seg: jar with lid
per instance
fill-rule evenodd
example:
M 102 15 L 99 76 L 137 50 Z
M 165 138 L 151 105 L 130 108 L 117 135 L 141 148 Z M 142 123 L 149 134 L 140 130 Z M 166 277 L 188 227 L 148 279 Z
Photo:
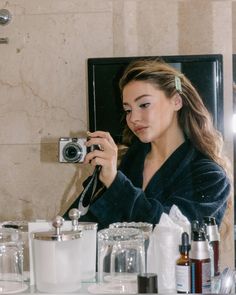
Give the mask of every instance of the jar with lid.
M 70 292 L 77 291 L 81 286 L 81 263 L 80 263 L 82 255 L 81 250 L 81 241 L 82 231 L 61 231 L 60 229 L 63 224 L 63 217 L 57 216 L 53 222 L 53 226 L 55 227 L 55 232 L 50 231 L 46 232 L 37 232 L 32 234 L 33 244 L 33 253 L 34 263 L 35 281 L 37 290 L 41 292 Z

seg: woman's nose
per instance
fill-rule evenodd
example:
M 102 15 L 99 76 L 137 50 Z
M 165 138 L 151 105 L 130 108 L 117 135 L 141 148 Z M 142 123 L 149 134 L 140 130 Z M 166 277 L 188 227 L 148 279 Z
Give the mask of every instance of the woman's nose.
M 139 121 L 140 117 L 138 112 L 136 111 L 132 111 L 130 114 L 129 121 L 132 123 Z

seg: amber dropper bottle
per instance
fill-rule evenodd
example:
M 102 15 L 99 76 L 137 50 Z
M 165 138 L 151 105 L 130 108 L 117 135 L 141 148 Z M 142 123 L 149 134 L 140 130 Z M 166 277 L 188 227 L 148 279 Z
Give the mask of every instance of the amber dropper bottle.
M 191 275 L 190 269 L 190 265 L 189 252 L 191 247 L 189 243 L 189 236 L 187 232 L 183 232 L 185 233 L 182 233 L 182 243 L 179 247 L 180 255 L 179 259 L 176 262 L 176 289 L 177 293 L 190 293 L 191 291 L 191 279 L 190 275 Z

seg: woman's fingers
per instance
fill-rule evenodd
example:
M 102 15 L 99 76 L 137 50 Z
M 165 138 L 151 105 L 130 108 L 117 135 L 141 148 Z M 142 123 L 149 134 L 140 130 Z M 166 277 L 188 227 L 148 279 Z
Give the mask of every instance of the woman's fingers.
M 104 150 L 110 147 L 114 148 L 113 147 L 113 145 L 111 145 L 111 143 L 107 140 L 103 138 L 99 138 L 95 137 L 97 138 L 91 138 L 86 142 L 86 146 L 91 147 L 95 146 L 94 147 L 94 149 L 100 150 Z
M 117 157 L 117 146 L 114 142 L 112 138 L 109 133 L 105 132 L 97 131 L 98 132 L 91 133 L 91 135 L 87 141 L 86 144 L 87 147 L 91 147 L 93 151 L 94 149 L 97 150 L 106 151 L 107 153 Z M 96 137 L 94 136 L 95 134 L 96 136 Z
M 110 144 L 115 145 L 116 145 L 112 137 L 109 132 L 100 131 L 96 131 L 94 132 L 87 132 L 88 136 L 90 139 L 95 138 L 101 138 L 107 140 Z
M 96 149 L 88 153 L 87 154 L 84 160 L 85 165 L 87 163 L 91 163 L 92 160 L 96 158 L 103 158 L 106 156 L 102 154 L 104 152 L 101 150 L 96 150 Z

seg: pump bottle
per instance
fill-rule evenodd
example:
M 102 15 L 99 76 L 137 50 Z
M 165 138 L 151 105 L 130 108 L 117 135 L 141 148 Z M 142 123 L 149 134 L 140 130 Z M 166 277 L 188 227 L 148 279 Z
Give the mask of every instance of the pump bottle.
M 207 216 L 205 217 L 204 218 L 204 222 L 206 225 L 207 236 L 209 244 L 209 245 L 212 249 L 213 257 L 212 256 L 211 267 L 211 275 L 212 277 L 217 276 L 220 274 L 219 269 L 219 252 L 220 236 L 218 228 L 218 225 L 217 225 L 214 217 L 211 217 Z
M 208 242 L 206 239 L 205 232 L 201 229 L 192 231 L 192 236 L 191 249 L 189 255 L 190 259 L 191 277 L 191 293 L 200 293 L 204 294 L 207 293 L 211 293 L 211 268 L 209 248 Z
M 185 293 L 187 294 L 191 292 L 191 288 L 190 269 L 190 265 L 189 252 L 191 247 L 189 243 L 189 237 L 187 232 L 183 232 L 182 235 L 182 242 L 180 246 L 179 245 L 180 256 L 178 260 L 176 262 L 176 289 L 177 293 Z

